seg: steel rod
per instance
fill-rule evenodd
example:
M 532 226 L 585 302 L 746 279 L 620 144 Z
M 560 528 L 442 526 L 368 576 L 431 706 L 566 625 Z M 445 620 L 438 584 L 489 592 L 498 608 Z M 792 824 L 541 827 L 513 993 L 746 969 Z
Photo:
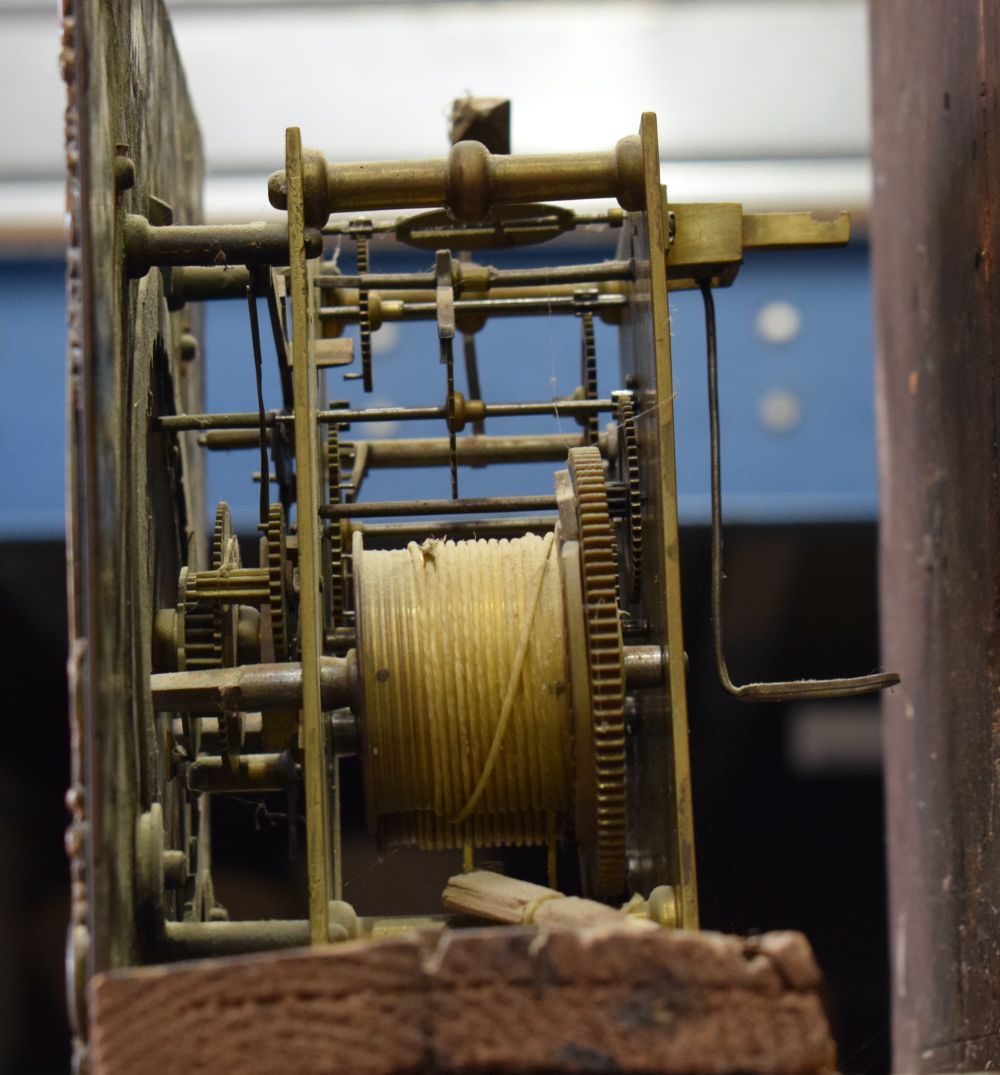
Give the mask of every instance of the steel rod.
M 623 664 L 627 690 L 654 688 L 666 684 L 668 672 L 667 656 L 664 648 L 658 645 L 626 645 L 623 649 Z
M 533 496 L 447 499 L 370 502 L 325 505 L 320 508 L 320 517 L 331 519 L 397 516 L 445 515 L 498 512 L 513 512 L 547 510 L 555 510 L 557 506 L 555 497 L 548 495 Z
M 187 302 L 207 301 L 238 298 L 245 299 L 247 286 L 253 286 L 256 293 L 263 293 L 264 289 L 258 288 L 256 280 L 246 268 L 241 266 L 222 267 L 175 267 L 170 276 L 170 283 L 167 301 L 171 310 L 181 309 Z
M 212 430 L 204 433 L 198 437 L 199 445 L 213 451 L 229 451 L 233 450 L 258 449 L 260 440 L 259 430 L 227 429 L 225 430 Z M 270 447 L 271 436 L 269 431 L 267 437 L 267 442 Z
M 468 300 L 491 298 L 540 298 L 573 296 L 584 290 L 599 294 L 620 295 L 624 293 L 624 283 L 616 280 L 598 282 L 585 288 L 577 284 L 560 284 L 493 287 L 489 291 L 473 286 L 463 287 L 460 297 Z M 435 298 L 435 289 L 425 287 L 403 289 L 384 292 L 367 290 L 370 300 L 379 307 L 382 320 L 387 320 L 386 309 L 402 303 L 429 302 Z M 359 288 L 351 286 L 331 287 L 325 289 L 337 296 L 337 305 L 352 306 L 358 303 Z
M 289 257 L 289 231 L 282 222 L 262 222 L 228 225 L 153 225 L 143 216 L 127 213 L 124 224 L 125 257 L 128 274 L 134 278 L 142 277 L 154 266 L 194 266 L 215 267 L 225 264 L 238 266 L 287 264 Z M 307 257 L 317 257 L 322 253 L 322 234 L 317 229 L 306 229 L 304 240 Z
M 456 300 L 454 306 L 456 315 L 478 315 L 515 317 L 541 312 L 572 315 L 578 312 L 580 305 L 576 297 L 572 294 L 531 297 L 492 298 Z M 433 320 L 437 315 L 437 304 L 432 301 L 384 303 L 382 307 L 382 319 L 386 321 Z M 357 305 L 325 306 L 319 309 L 319 316 L 324 319 L 353 323 L 361 316 Z M 593 298 L 587 308 L 597 311 L 622 309 L 627 303 L 625 295 L 601 294 Z
M 521 516 L 513 518 L 496 518 L 465 520 L 438 520 L 426 522 L 403 522 L 364 524 L 360 523 L 352 525 L 352 531 L 361 531 L 366 541 L 383 539 L 387 541 L 429 537 L 500 537 L 519 536 L 528 532 L 543 533 L 552 530 L 558 521 L 557 515 L 545 516 Z
M 459 438 L 457 442 L 458 463 L 479 466 L 506 463 L 544 462 L 565 460 L 570 449 L 584 444 L 582 435 L 558 433 L 520 436 L 472 435 Z M 402 468 L 444 464 L 448 463 L 449 447 L 447 438 L 402 438 L 398 439 L 372 439 L 364 442 L 368 450 L 368 468 Z
M 590 264 L 514 269 L 490 269 L 490 285 L 495 287 L 558 284 L 596 283 L 613 280 L 632 280 L 635 274 L 635 266 L 632 260 L 612 260 Z
M 234 412 L 228 413 L 188 414 L 164 415 L 156 419 L 160 429 L 178 431 L 242 430 L 250 429 L 259 431 L 260 417 L 257 412 Z M 273 427 L 276 423 L 277 413 L 272 411 L 265 414 L 265 427 Z M 283 420 L 292 420 L 291 416 L 283 416 Z
M 634 276 L 634 263 L 630 260 L 610 260 L 597 263 L 516 269 L 502 269 L 491 266 L 475 266 L 475 289 L 480 290 L 484 283 L 486 288 L 570 284 L 598 283 L 614 280 L 631 280 Z M 417 289 L 434 290 L 436 279 L 433 269 L 424 272 L 341 275 L 329 274 L 317 276 L 314 281 L 315 286 L 325 289 L 357 288 L 363 287 L 371 291 Z M 455 285 L 461 293 L 461 278 Z
M 262 951 L 287 949 L 308 946 L 310 939 L 310 926 L 307 920 L 269 920 L 188 922 L 166 921 L 159 942 L 159 957 L 163 962 L 231 956 Z M 409 917 L 358 916 L 358 932 L 360 936 L 390 936 L 415 930 L 442 929 L 460 917 L 455 915 L 429 915 Z
M 484 403 L 484 417 L 544 416 L 572 416 L 615 411 L 615 401 L 608 399 L 593 400 L 567 400 L 514 403 Z M 320 422 L 371 422 L 444 419 L 448 417 L 446 408 L 442 406 L 429 407 L 344 409 L 320 411 L 317 417 Z
M 220 757 L 202 757 L 187 766 L 188 787 L 191 791 L 214 794 L 225 793 L 286 791 L 297 778 L 297 768 L 289 753 L 274 754 L 241 755 L 235 769 L 231 768 L 227 759 Z
M 324 711 L 324 720 L 327 725 L 331 752 L 342 756 L 353 755 L 359 753 L 360 733 L 358 718 L 347 708 Z M 261 712 L 243 712 L 242 717 L 243 735 L 242 752 L 243 757 L 264 753 L 264 721 Z M 200 732 L 200 748 L 203 754 L 220 754 L 222 748 L 219 717 L 196 713 L 199 718 Z M 183 718 L 175 717 L 173 721 L 173 732 L 178 739 L 185 734 Z M 352 648 L 355 642 L 352 631 Z
M 277 950 L 308 946 L 310 937 L 308 920 L 259 920 L 255 921 L 188 922 L 168 921 L 164 923 L 164 935 L 161 940 L 159 956 L 165 962 L 230 956 L 262 951 Z
M 579 227 L 598 227 L 602 226 L 619 228 L 624 220 L 621 209 L 612 209 L 606 212 L 586 213 L 575 213 L 567 229 Z M 388 218 L 377 218 L 369 222 L 373 234 L 394 233 L 400 225 L 414 219 L 408 215 Z M 322 229 L 323 235 L 352 235 L 355 229 L 353 219 L 349 220 L 334 220 L 327 223 Z
M 609 399 L 587 400 L 562 400 L 515 403 L 484 403 L 484 417 L 544 416 L 571 416 L 614 412 L 615 402 Z M 317 412 L 317 420 L 322 423 L 380 422 L 387 421 L 430 420 L 447 418 L 447 409 L 441 405 L 424 407 L 366 408 L 354 410 L 347 408 Z M 259 429 L 260 417 L 257 412 L 235 412 L 227 413 L 161 415 L 157 421 L 160 428 L 177 432 L 188 431 L 234 430 Z M 294 423 L 294 415 L 272 412 L 265 414 L 265 426 L 271 427 L 278 423 Z

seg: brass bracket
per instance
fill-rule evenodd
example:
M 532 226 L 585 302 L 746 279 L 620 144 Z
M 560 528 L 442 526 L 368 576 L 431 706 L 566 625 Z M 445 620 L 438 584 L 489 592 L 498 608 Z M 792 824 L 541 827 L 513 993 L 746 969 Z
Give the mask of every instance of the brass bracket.
M 671 290 L 693 289 L 699 280 L 708 280 L 713 287 L 729 286 L 734 280 L 747 252 L 766 250 L 794 250 L 844 246 L 850 239 L 850 218 L 848 213 L 842 212 L 829 219 L 822 219 L 809 212 L 784 212 L 744 213 L 741 203 L 690 203 L 669 205 L 672 220 L 671 237 L 666 249 Z

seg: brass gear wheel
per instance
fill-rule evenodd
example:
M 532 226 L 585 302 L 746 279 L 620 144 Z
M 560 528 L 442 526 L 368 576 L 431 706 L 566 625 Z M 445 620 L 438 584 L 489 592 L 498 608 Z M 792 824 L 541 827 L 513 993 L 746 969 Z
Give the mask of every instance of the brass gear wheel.
M 197 566 L 193 562 L 181 570 L 179 587 L 180 593 L 180 605 L 183 615 L 183 645 L 179 651 L 179 669 L 183 671 L 216 668 L 221 666 L 222 656 L 215 646 L 214 615 L 212 609 L 199 605 L 196 584 Z
M 289 660 L 290 644 L 289 617 L 286 567 L 287 563 L 286 531 L 284 509 L 280 503 L 274 503 L 269 508 L 266 530 L 267 561 L 272 638 L 276 660 L 280 662 Z
M 179 582 L 180 597 L 179 610 L 183 618 L 183 644 L 179 656 L 180 670 L 212 669 L 236 665 L 237 627 L 238 610 L 236 604 L 207 603 L 199 600 L 197 582 L 198 568 L 193 561 L 181 571 Z M 233 533 L 231 514 L 227 503 L 221 501 L 217 508 L 210 553 L 210 570 L 240 567 L 239 544 Z M 241 720 L 238 713 L 223 710 L 219 720 L 220 749 L 227 766 L 233 770 L 238 763 L 242 736 Z M 198 736 L 190 735 L 191 742 L 197 744 Z
M 212 547 L 212 570 L 240 569 L 241 561 L 239 543 L 233 532 L 230 509 L 226 501 L 218 504 Z M 213 644 L 223 666 L 229 667 L 237 664 L 237 634 L 238 606 L 234 603 L 213 603 Z
M 638 602 L 642 590 L 643 536 L 641 512 L 642 504 L 639 445 L 634 406 L 634 395 L 630 392 L 615 393 L 619 445 L 618 456 L 619 475 L 625 487 L 626 498 L 625 537 L 624 543 L 627 581 L 626 592 L 631 602 Z
M 578 522 L 587 656 L 590 684 L 595 782 L 595 804 L 596 817 L 593 883 L 598 895 L 610 898 L 618 895 L 624 890 L 626 871 L 626 775 L 624 709 L 625 691 L 622 638 L 617 593 L 617 565 L 615 537 L 609 512 L 603 461 L 598 447 L 588 446 L 569 450 L 569 472 L 575 493 Z
M 209 669 L 223 667 L 224 653 L 222 638 L 221 610 L 199 603 L 196 586 L 197 565 L 191 564 L 181 572 L 181 588 L 184 616 L 183 670 Z M 220 502 L 217 508 L 210 553 L 209 569 L 218 570 L 222 566 L 228 546 L 233 535 L 231 515 L 227 502 Z

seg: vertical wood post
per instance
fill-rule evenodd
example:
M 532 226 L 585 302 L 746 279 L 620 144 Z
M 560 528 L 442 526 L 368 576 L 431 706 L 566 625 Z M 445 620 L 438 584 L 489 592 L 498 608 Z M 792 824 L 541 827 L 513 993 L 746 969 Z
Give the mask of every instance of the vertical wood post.
M 1000 329 L 1000 0 L 871 0 L 874 111 L 874 178 L 873 246 L 877 318 L 877 380 L 882 508 L 881 571 L 883 658 L 903 679 L 884 701 L 894 1065 L 898 1072 L 986 1071 L 1000 1060 L 1000 464 L 998 400 Z

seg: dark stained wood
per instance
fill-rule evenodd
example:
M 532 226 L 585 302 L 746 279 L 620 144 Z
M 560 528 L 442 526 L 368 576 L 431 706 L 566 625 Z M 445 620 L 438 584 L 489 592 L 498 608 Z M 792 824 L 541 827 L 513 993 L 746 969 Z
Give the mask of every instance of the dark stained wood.
M 894 1069 L 908 1072 L 980 1071 L 996 1065 L 1000 1052 L 1000 469 L 997 381 L 1000 348 L 1000 0 L 873 0 L 871 11 L 875 122 L 873 243 L 878 323 L 878 397 L 882 507 L 882 611 L 884 664 L 902 674 L 902 684 L 885 698 L 885 717 Z
M 455 99 L 452 108 L 450 140 L 452 144 L 464 140 L 473 140 L 482 142 L 492 154 L 511 154 L 511 103 L 509 99 L 499 98 L 469 98 Z
M 92 1075 L 196 1075 L 219 1072 L 277 1075 L 396 1075 L 474 1072 L 523 1073 L 641 1072 L 680 1075 L 743 1073 L 815 1075 L 835 1071 L 835 1054 L 819 995 L 820 978 L 807 943 L 798 933 L 771 934 L 749 941 L 714 934 L 608 930 L 537 933 L 510 927 L 348 943 L 322 950 L 303 950 L 101 975 L 92 985 Z

